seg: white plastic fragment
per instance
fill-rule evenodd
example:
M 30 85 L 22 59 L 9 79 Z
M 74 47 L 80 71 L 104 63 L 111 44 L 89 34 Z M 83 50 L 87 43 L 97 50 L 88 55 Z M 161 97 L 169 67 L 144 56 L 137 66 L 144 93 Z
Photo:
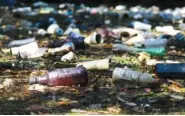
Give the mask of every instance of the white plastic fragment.
M 77 57 L 77 56 L 72 52 L 70 52 L 65 55 L 61 57 L 61 61 L 70 61 L 78 58 Z

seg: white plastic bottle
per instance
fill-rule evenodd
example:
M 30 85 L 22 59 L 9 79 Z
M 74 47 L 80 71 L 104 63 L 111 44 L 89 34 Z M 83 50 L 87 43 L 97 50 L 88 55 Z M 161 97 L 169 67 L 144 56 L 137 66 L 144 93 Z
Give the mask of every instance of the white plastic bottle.
M 35 38 L 29 38 L 21 40 L 17 40 L 11 41 L 8 45 L 8 47 L 19 46 L 31 43 L 35 41 Z
M 37 43 L 35 42 L 30 43 L 25 45 L 23 45 L 19 47 L 12 47 L 11 50 L 12 55 L 18 55 L 18 53 L 21 57 L 22 58 L 33 58 L 40 57 L 44 55 L 47 49 L 48 48 L 39 48 Z
M 30 43 L 25 45 L 23 45 L 19 47 L 13 47 L 12 46 L 11 51 L 13 55 L 18 55 L 19 53 L 23 55 L 24 54 L 30 54 L 35 53 L 38 49 L 38 44 L 35 42 Z
M 148 24 L 136 21 L 132 23 L 134 28 L 135 29 L 142 30 L 146 30 L 147 31 L 151 30 L 152 26 Z
M 137 84 L 147 84 L 155 82 L 155 80 L 152 76 L 151 74 L 138 72 L 139 71 L 135 71 L 125 66 L 124 68 L 120 68 L 116 67 L 113 72 L 113 77 L 112 75 L 113 80 L 120 80 L 120 79 L 124 81 L 125 79 L 125 81 L 129 81 Z
M 81 66 L 81 65 L 87 69 L 88 70 L 95 70 L 97 69 L 101 70 L 105 70 L 109 69 L 109 64 L 110 60 L 108 59 L 102 59 L 100 60 L 89 61 L 78 63 L 77 62 L 77 66 Z

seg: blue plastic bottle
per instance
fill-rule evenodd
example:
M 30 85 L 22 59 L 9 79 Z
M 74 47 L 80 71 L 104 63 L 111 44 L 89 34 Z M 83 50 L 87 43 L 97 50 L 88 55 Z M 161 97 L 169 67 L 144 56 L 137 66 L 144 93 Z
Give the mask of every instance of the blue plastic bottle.
M 158 63 L 160 64 L 156 64 L 155 71 L 157 76 L 161 78 L 165 78 L 176 79 L 184 79 L 185 77 L 185 63 Z

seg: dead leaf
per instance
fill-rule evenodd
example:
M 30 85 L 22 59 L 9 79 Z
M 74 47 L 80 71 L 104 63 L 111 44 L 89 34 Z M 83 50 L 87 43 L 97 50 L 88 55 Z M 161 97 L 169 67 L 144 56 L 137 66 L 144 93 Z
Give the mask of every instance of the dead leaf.
M 70 104 L 70 101 L 66 100 L 68 101 L 62 101 L 58 102 L 60 106 L 61 105 L 66 105 Z
M 111 49 L 112 48 L 112 44 L 103 44 L 103 48 Z
M 173 80 L 168 79 L 167 81 L 170 83 L 175 84 L 180 87 L 183 87 L 183 85 L 178 82 L 177 82 Z
M 44 75 L 45 74 L 49 71 L 46 70 L 36 70 L 32 71 L 32 73 L 30 75 L 31 77 Z
M 120 113 L 121 112 L 121 108 L 117 106 L 112 106 L 114 107 L 108 107 L 107 110 L 112 113 Z
M 149 54 L 145 52 L 141 52 L 140 54 L 139 52 L 139 57 L 138 58 L 140 62 L 141 60 L 141 62 L 145 60 L 147 61 L 148 60 L 151 58 L 150 54 Z
M 185 88 L 182 88 L 177 84 L 174 83 L 172 84 L 167 88 L 175 92 L 181 93 L 185 93 Z
M 44 110 L 45 108 L 43 106 L 37 105 L 31 105 L 31 106 L 27 108 L 27 110 L 32 111 Z

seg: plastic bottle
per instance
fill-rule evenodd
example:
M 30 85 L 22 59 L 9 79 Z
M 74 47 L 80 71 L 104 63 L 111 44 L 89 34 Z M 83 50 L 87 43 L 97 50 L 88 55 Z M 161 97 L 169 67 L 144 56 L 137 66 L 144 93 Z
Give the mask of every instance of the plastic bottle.
M 29 83 L 32 84 L 39 84 L 51 86 L 63 86 L 78 85 L 78 84 L 83 85 L 83 86 L 88 84 L 88 75 L 87 71 L 84 67 L 80 66 L 75 68 L 70 68 L 56 69 L 50 72 L 49 72 L 45 75 L 37 77 L 32 77 L 29 79 Z
M 155 68 L 155 72 L 158 77 L 163 78 L 178 79 L 184 79 L 185 77 L 185 63 L 158 63 L 160 64 L 156 64 Z
M 33 11 L 32 10 L 32 8 L 30 7 L 19 7 L 15 9 L 14 8 L 12 12 L 15 12 L 13 13 L 17 12 L 24 13 Z
M 131 47 L 126 45 L 120 44 L 113 44 L 112 51 L 119 52 L 146 52 L 152 55 L 160 56 L 164 56 L 166 53 L 166 49 L 164 47 L 154 48 L 141 48 Z
M 151 30 L 152 26 L 148 24 L 136 21 L 134 22 L 132 22 L 132 24 L 134 28 L 134 29 L 143 30 Z
M 176 41 L 179 41 L 184 42 L 185 41 L 185 37 L 182 33 L 178 33 L 174 36 Z
M 157 48 L 147 48 L 141 49 L 138 51 L 146 52 L 152 55 L 160 56 L 164 56 L 166 53 L 166 49 L 163 47 L 159 47 Z
M 173 31 L 174 30 L 173 26 L 156 26 L 156 28 L 155 28 L 157 32 L 167 33 L 165 32 L 169 31 Z
M 156 39 L 150 38 L 152 39 L 146 39 L 143 43 L 146 48 L 151 48 L 154 47 L 152 48 L 159 47 L 166 47 L 168 41 L 166 40 L 168 39 Z
M 72 42 L 67 39 L 56 39 L 54 40 L 50 42 L 49 41 L 48 48 L 52 48 L 61 47 L 64 43 L 68 42 Z
M 19 47 L 12 47 L 11 49 L 11 53 L 14 55 L 20 55 L 21 58 L 35 58 L 40 57 L 44 55 L 47 49 L 48 48 L 39 48 L 37 43 L 35 42 L 30 43 L 25 45 L 23 45 Z
M 55 33 L 59 35 L 60 37 L 63 33 L 63 30 L 60 28 L 58 24 L 52 24 L 48 27 L 47 32 L 50 34 L 54 34 Z
M 47 7 L 49 5 L 47 3 L 40 1 L 33 3 L 33 6 L 36 7 Z
M 145 84 L 154 83 L 155 81 L 155 80 L 152 76 L 151 74 L 138 72 L 139 71 L 135 71 L 125 66 L 124 68 L 120 68 L 116 67 L 113 72 L 113 77 L 112 75 L 113 80 L 119 80 L 121 79 L 127 81 L 133 82 L 137 84 Z
M 104 41 L 103 37 L 99 34 L 98 34 L 95 32 L 93 33 L 86 38 L 85 39 L 85 43 L 90 44 L 102 44 Z
M 145 39 L 143 35 L 144 34 L 139 34 L 136 36 L 132 37 L 123 43 L 125 43 L 127 45 L 132 45 L 136 43 L 145 41 Z
M 119 34 L 117 34 L 107 28 L 102 28 L 98 30 L 97 33 L 98 34 L 99 34 L 104 38 L 111 38 L 109 37 L 114 38 L 120 38 Z
M 50 26 L 52 24 L 57 24 L 57 21 L 52 17 L 47 18 L 42 20 L 37 21 L 35 25 L 36 27 L 41 28 L 46 28 Z
M 68 27 L 64 33 L 64 35 L 68 35 L 72 32 L 79 34 L 80 34 L 80 30 L 77 28 L 73 28 L 69 27 L 69 29 Z
M 168 46 L 175 46 L 177 48 L 185 48 L 185 36 L 181 33 L 177 33 L 174 37 L 173 35 L 173 39 L 172 37 L 168 42 Z
M 77 63 L 77 66 L 82 66 L 80 65 L 84 66 L 87 70 L 98 70 L 96 69 L 101 70 L 108 70 L 109 68 L 109 64 L 110 60 L 108 59 L 103 59 L 101 60 L 87 61 L 85 62 Z
M 42 14 L 49 14 L 55 11 L 56 10 L 52 7 L 43 7 L 39 9 L 39 13 Z
M 71 32 L 68 37 L 68 41 L 72 41 L 75 47 L 75 49 L 85 49 L 85 44 L 84 39 L 86 39 L 79 34 L 80 33 Z
M 127 36 L 125 37 L 131 37 L 140 33 L 140 31 L 135 29 L 130 28 L 126 28 L 120 27 L 122 28 L 118 28 L 111 30 L 115 33 L 117 33 L 121 35 L 122 37 L 122 34 L 124 38 L 125 36 L 124 37 L 125 33 Z
M 74 51 L 75 49 L 74 44 L 71 42 L 66 42 L 68 43 L 64 43 L 61 47 L 51 48 L 48 49 L 48 53 L 52 53 L 61 52 L 65 53 L 66 52 Z
M 23 45 L 19 47 L 13 47 L 11 48 L 11 52 L 13 55 L 24 54 L 31 54 L 35 53 L 38 49 L 38 44 L 35 42 L 30 43 L 25 45 Z
M 157 26 L 156 29 L 157 32 L 162 32 L 160 33 L 168 34 L 173 36 L 180 32 L 179 30 L 176 30 L 172 27 L 174 26 L 166 26 L 160 27 L 162 26 Z
M 178 24 L 180 25 L 178 27 L 181 29 L 179 30 L 185 31 L 185 24 L 184 23 L 180 23 L 182 24 Z
M 29 38 L 21 40 L 17 40 L 11 41 L 8 45 L 8 47 L 19 46 L 31 43 L 35 41 L 35 38 Z
M 26 53 L 23 57 L 23 53 L 22 56 L 21 54 L 22 58 L 36 58 L 40 57 L 44 55 L 48 49 L 49 48 L 38 48 L 38 49 L 35 53 L 29 54 L 27 55 Z
M 116 52 L 139 52 L 139 49 L 134 47 L 126 46 L 128 45 L 118 44 L 113 44 L 112 50 Z

